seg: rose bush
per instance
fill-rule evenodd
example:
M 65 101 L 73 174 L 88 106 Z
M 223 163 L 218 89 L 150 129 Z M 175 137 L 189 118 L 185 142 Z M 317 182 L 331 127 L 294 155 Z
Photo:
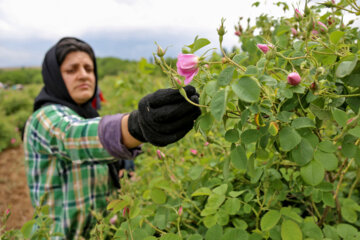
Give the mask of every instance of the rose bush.
M 226 32 L 222 22 L 218 30 L 222 57 L 215 53 L 209 56 L 203 55 L 196 64 L 200 72 L 192 72 L 192 83 L 199 91 L 202 114 L 196 123 L 196 132 L 189 142 L 182 141 L 162 151 L 166 157 L 151 161 L 139 173 L 143 176 L 156 166 L 157 172 L 137 183 L 122 182 L 128 191 L 137 188 L 133 194 L 122 193 L 118 199 L 110 203 L 108 207 L 111 214 L 117 214 L 125 207 L 129 207 L 129 217 L 122 220 L 113 237 L 134 239 L 214 239 L 360 239 L 359 201 L 360 159 L 359 139 L 360 75 L 358 29 L 342 21 L 343 11 L 359 12 L 359 8 L 354 1 L 348 2 L 343 1 L 337 4 L 332 2 L 304 7 L 303 11 L 296 9 L 293 17 L 277 19 L 264 15 L 257 18 L 256 26 L 235 26 L 235 35 L 239 37 L 240 47 L 231 53 L 227 53 L 221 45 Z M 192 54 L 209 43 L 205 38 L 195 38 L 195 42 L 185 47 L 178 60 L 177 71 L 166 64 L 162 56 L 155 56 L 155 61 L 169 77 L 173 86 L 182 89 L 177 79 L 188 78 L 181 70 L 182 54 Z M 177 211 L 181 206 L 182 214 Z

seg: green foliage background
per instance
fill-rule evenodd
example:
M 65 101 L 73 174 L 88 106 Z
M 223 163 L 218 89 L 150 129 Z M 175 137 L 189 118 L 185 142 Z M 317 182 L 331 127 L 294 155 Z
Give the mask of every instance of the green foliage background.
M 343 0 L 334 5 L 331 1 L 323 4 L 306 5 L 300 11 L 304 16 L 276 19 L 266 15 L 258 16 L 255 26 L 238 24 L 234 29 L 240 31 L 239 38 L 240 44 L 229 53 L 224 51 L 221 44 L 225 30 L 222 23 L 218 29 L 221 54 L 214 52 L 201 59 L 200 71 L 191 84 L 198 88 L 203 113 L 196 122 L 195 127 L 185 138 L 160 150 L 148 144 L 143 144 L 144 153 L 135 160 L 137 177 L 133 179 L 123 178 L 121 182 L 122 188 L 109 204 L 106 213 L 92 213 L 98 220 L 91 233 L 93 239 L 190 239 L 194 240 L 267 239 L 359 239 L 360 188 L 360 139 L 360 93 L 359 30 L 343 22 L 342 15 L 349 12 L 359 13 L 360 9 L 355 2 Z M 107 100 L 100 111 L 101 115 L 132 111 L 144 95 L 165 87 L 178 87 L 174 78 L 182 78 L 173 70 L 174 61 L 154 56 L 159 68 L 143 59 L 136 63 L 111 58 L 99 60 L 100 87 L 103 91 Z M 193 54 L 208 43 L 207 39 L 197 38 L 182 51 Z M 301 84 L 293 87 L 286 82 L 287 73 L 296 71 L 302 78 Z M 36 223 L 40 227 L 43 222 L 33 221 L 23 226 L 22 235 L 31 236 L 30 228 Z M 3 114 L 20 112 L 18 106 L 27 104 L 15 104 L 2 109 Z M 265 55 L 256 47 L 258 43 L 274 45 Z M 321 32 L 317 21 L 326 23 L 328 30 Z M 279 2 L 278 6 L 289 9 L 285 2 Z M 44 228 L 39 230 L 45 236 L 50 229 Z M 298 35 L 292 35 L 291 28 L 297 29 Z M 38 216 L 44 213 L 40 207 L 37 211 Z M 4 236 L 20 233 L 8 232 Z

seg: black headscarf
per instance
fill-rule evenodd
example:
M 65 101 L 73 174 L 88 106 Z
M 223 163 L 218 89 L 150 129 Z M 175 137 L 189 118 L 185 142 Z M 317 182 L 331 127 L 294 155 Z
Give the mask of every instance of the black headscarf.
M 49 49 L 45 56 L 42 66 L 42 73 L 44 84 L 44 86 L 39 94 L 36 98 L 34 103 L 34 107 L 33 112 L 44 106 L 51 104 L 60 104 L 69 107 L 81 116 L 85 118 L 93 118 L 99 116 L 98 112 L 91 106 L 91 102 L 96 95 L 98 81 L 97 74 L 96 61 L 95 56 L 91 47 L 85 42 L 79 39 L 71 37 L 65 37 L 58 41 L 53 47 Z M 60 63 L 58 63 L 57 53 L 57 49 L 64 40 L 73 40 L 87 45 L 90 50 L 92 54 L 89 54 L 93 61 L 94 66 L 95 82 L 95 88 L 94 95 L 86 103 L 79 105 L 73 100 L 68 92 L 60 71 Z

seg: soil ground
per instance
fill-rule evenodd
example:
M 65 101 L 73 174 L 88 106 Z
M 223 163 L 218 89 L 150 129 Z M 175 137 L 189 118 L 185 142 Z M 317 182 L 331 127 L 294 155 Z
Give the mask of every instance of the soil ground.
M 0 218 L 9 207 L 11 214 L 7 222 L 6 227 L 7 230 L 12 229 L 20 229 L 24 223 L 31 219 L 33 215 L 33 208 L 31 204 L 27 182 L 25 170 L 24 159 L 24 154 L 22 145 L 15 148 L 8 149 L 0 153 Z

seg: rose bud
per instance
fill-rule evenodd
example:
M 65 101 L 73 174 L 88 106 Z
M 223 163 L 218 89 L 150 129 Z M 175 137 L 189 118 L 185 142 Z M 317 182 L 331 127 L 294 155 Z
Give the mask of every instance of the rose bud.
M 301 81 L 301 79 L 300 75 L 296 72 L 294 72 L 290 73 L 287 77 L 287 80 L 289 84 L 294 86 L 298 85 Z

